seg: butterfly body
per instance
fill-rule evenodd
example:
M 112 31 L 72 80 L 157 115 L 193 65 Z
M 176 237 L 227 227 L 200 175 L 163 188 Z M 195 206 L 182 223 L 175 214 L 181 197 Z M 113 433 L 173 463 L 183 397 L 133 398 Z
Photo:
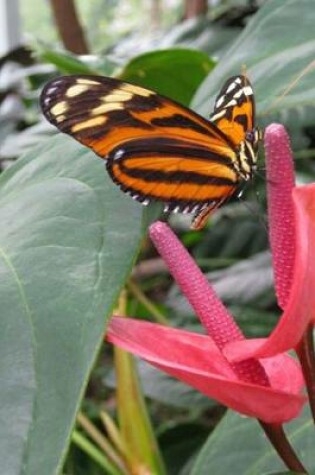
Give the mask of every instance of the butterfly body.
M 46 85 L 41 96 L 41 105 L 46 118 L 61 131 L 70 135 L 88 147 L 105 160 L 107 171 L 114 182 L 126 193 L 144 205 L 155 199 L 163 202 L 165 211 L 195 213 L 194 228 L 199 229 L 210 213 L 235 192 L 241 182 L 251 179 L 256 166 L 259 134 L 254 125 L 254 105 L 252 89 L 246 76 L 236 76 L 229 79 L 222 89 L 216 101 L 214 111 L 209 121 L 177 103 L 146 89 L 111 78 L 92 76 L 66 76 L 55 79 Z

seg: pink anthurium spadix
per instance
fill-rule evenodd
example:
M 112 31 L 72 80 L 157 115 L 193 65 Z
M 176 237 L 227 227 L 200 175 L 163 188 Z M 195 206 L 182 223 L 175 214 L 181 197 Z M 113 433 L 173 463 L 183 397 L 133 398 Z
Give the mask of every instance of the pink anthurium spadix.
M 296 349 L 309 325 L 314 321 L 315 311 L 315 184 L 300 186 L 295 186 L 293 160 L 289 138 L 283 126 L 279 124 L 272 124 L 265 131 L 266 164 L 268 189 L 268 218 L 270 242 L 272 254 L 276 293 L 279 306 L 283 309 L 283 313 L 276 327 L 268 338 L 252 341 L 252 346 L 232 343 L 226 346 L 224 351 L 228 359 L 239 360 L 250 357 L 259 358 L 269 357 L 291 349 Z

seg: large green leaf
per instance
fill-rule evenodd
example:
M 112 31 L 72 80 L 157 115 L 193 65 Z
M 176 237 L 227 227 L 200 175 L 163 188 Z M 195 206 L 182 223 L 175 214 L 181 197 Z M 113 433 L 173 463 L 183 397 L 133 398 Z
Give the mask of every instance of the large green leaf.
M 126 80 L 138 85 L 152 89 L 157 92 L 165 95 L 183 104 L 188 105 L 197 88 L 209 72 L 214 67 L 215 62 L 208 57 L 208 55 L 200 51 L 184 48 L 169 49 L 151 52 L 140 55 L 130 61 L 119 75 L 120 79 Z
M 69 138 L 60 136 L 49 140 L 23 157 L 2 175 L 0 180 L 1 264 L 0 378 L 1 382 L 0 397 L 0 449 L 1 473 L 8 475 L 47 475 L 59 473 L 77 408 L 102 339 L 106 318 L 110 313 L 135 257 L 142 234 L 142 208 L 120 192 L 108 178 L 101 160 Z
M 203 447 L 194 465 L 191 475 L 207 475 L 211 473 L 218 475 L 235 474 L 261 475 L 267 473 L 284 470 L 285 467 L 268 441 L 260 426 L 256 420 L 243 417 L 230 410 L 217 427 Z M 305 410 L 302 416 L 285 426 L 285 430 L 291 443 L 304 464 L 311 472 L 315 470 L 314 437 L 314 431 L 312 421 L 309 412 Z
M 249 76 L 254 86 L 259 115 L 279 113 L 281 111 L 283 119 L 293 110 L 296 118 L 298 108 L 303 105 L 315 105 L 315 67 L 308 71 L 286 95 L 281 101 L 275 102 L 276 98 L 282 95 L 289 84 L 293 82 L 304 69 L 314 61 L 315 41 L 314 33 L 315 15 L 314 0 L 290 0 L 282 2 L 278 0 L 269 0 L 256 14 L 234 44 L 226 53 L 216 68 L 207 78 L 199 89 L 193 100 L 193 108 L 203 115 L 209 115 L 210 107 L 210 99 L 214 100 L 214 96 L 218 93 L 224 82 L 229 76 L 240 73 L 243 65 L 245 65 Z

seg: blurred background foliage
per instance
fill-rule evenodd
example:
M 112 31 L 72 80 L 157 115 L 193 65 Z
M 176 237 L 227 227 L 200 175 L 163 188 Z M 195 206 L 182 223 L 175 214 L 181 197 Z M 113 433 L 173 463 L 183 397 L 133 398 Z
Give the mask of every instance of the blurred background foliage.
M 79 0 L 75 2 L 79 20 L 82 26 L 91 52 L 96 53 L 101 53 L 114 46 L 124 38 L 132 36 L 141 31 L 146 36 L 152 36 L 152 27 L 158 31 L 165 30 L 179 21 L 183 11 L 183 2 L 179 0 L 170 0 L 166 2 L 156 2 L 137 0 L 93 0 L 93 2 L 87 2 L 83 0 Z M 38 3 L 34 0 L 21 1 L 21 10 L 22 26 L 27 38 L 40 40 L 52 44 L 58 43 L 59 38 L 51 11 L 51 4 L 47 1 Z
M 268 110 L 276 98 L 313 59 L 314 50 L 308 22 L 303 34 L 284 45 L 274 26 L 282 24 L 274 2 L 246 0 L 217 0 L 212 2 L 123 0 L 95 0 L 91 2 L 76 0 L 75 5 L 81 38 L 71 51 L 64 47 L 61 30 L 56 28 L 57 16 L 52 14 L 54 1 L 24 0 L 21 4 L 21 14 L 25 43 L 0 59 L 0 168 L 5 171 L 17 158 L 57 132 L 41 116 L 38 99 L 41 90 L 46 81 L 60 74 L 82 73 L 112 75 L 151 88 L 207 115 L 210 111 L 210 105 L 222 82 L 222 78 L 238 72 L 244 61 L 255 89 L 257 79 L 257 102 L 261 112 Z M 244 188 L 242 197 L 232 199 L 214 215 L 206 229 L 200 233 L 190 232 L 187 217 L 174 215 L 170 217 L 170 222 L 237 319 L 246 335 L 257 337 L 267 335 L 275 324 L 280 313 L 275 299 L 266 224 L 266 200 L 263 158 L 261 168 L 253 184 Z M 222 407 L 141 362 L 139 368 L 144 394 L 150 399 L 150 411 L 169 474 L 188 474 L 207 436 L 222 416 Z M 187 303 L 171 280 L 162 262 L 148 241 L 145 241 L 128 285 L 127 314 L 161 321 L 161 316 L 175 326 L 201 331 L 200 326 Z M 314 78 L 312 70 L 305 82 L 281 103 L 275 112 L 260 118 L 262 125 L 276 119 L 281 120 L 291 132 L 296 156 L 297 181 L 303 183 L 314 180 L 315 103 Z M 100 422 L 100 407 L 114 415 L 116 407 L 114 389 L 116 385 L 110 349 L 106 347 L 101 352 L 92 374 L 83 403 L 83 409 L 96 426 L 106 431 Z M 65 462 L 65 473 L 76 475 L 109 473 L 77 438 Z M 314 20 L 311 2 L 306 1 L 299 14 L 310 23 Z M 296 14 L 291 12 L 283 26 L 288 36 L 293 36 L 291 26 L 296 20 Z M 271 34 L 258 28 L 264 18 L 271 14 Z M 289 59 L 295 53 L 304 60 L 295 69 Z M 275 56 L 273 41 L 278 41 L 279 57 Z M 268 3 L 274 5 L 274 11 L 268 12 Z M 259 41 L 252 50 L 253 37 Z M 83 54 L 74 54 L 77 46 Z M 199 474 L 208 474 L 206 466 Z M 257 19 L 258 27 L 251 28 Z

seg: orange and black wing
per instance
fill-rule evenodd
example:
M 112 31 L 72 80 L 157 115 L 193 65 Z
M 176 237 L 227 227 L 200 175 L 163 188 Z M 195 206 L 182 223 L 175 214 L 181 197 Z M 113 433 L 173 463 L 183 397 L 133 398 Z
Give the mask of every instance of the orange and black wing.
M 253 90 L 249 80 L 245 75 L 238 75 L 228 79 L 222 88 L 216 99 L 213 113 L 211 114 L 210 119 L 225 135 L 236 147 L 246 138 L 246 132 L 254 130 L 255 108 Z
M 215 125 L 182 106 L 149 90 L 111 78 L 92 76 L 66 76 L 57 78 L 46 85 L 41 96 L 41 107 L 47 119 L 61 131 L 72 136 L 81 143 L 89 147 L 106 161 L 107 170 L 113 180 L 125 192 L 144 204 L 152 200 L 160 200 L 165 203 L 166 210 L 198 213 L 205 209 L 216 207 L 235 191 L 240 179 L 235 167 L 236 155 L 233 143 Z

